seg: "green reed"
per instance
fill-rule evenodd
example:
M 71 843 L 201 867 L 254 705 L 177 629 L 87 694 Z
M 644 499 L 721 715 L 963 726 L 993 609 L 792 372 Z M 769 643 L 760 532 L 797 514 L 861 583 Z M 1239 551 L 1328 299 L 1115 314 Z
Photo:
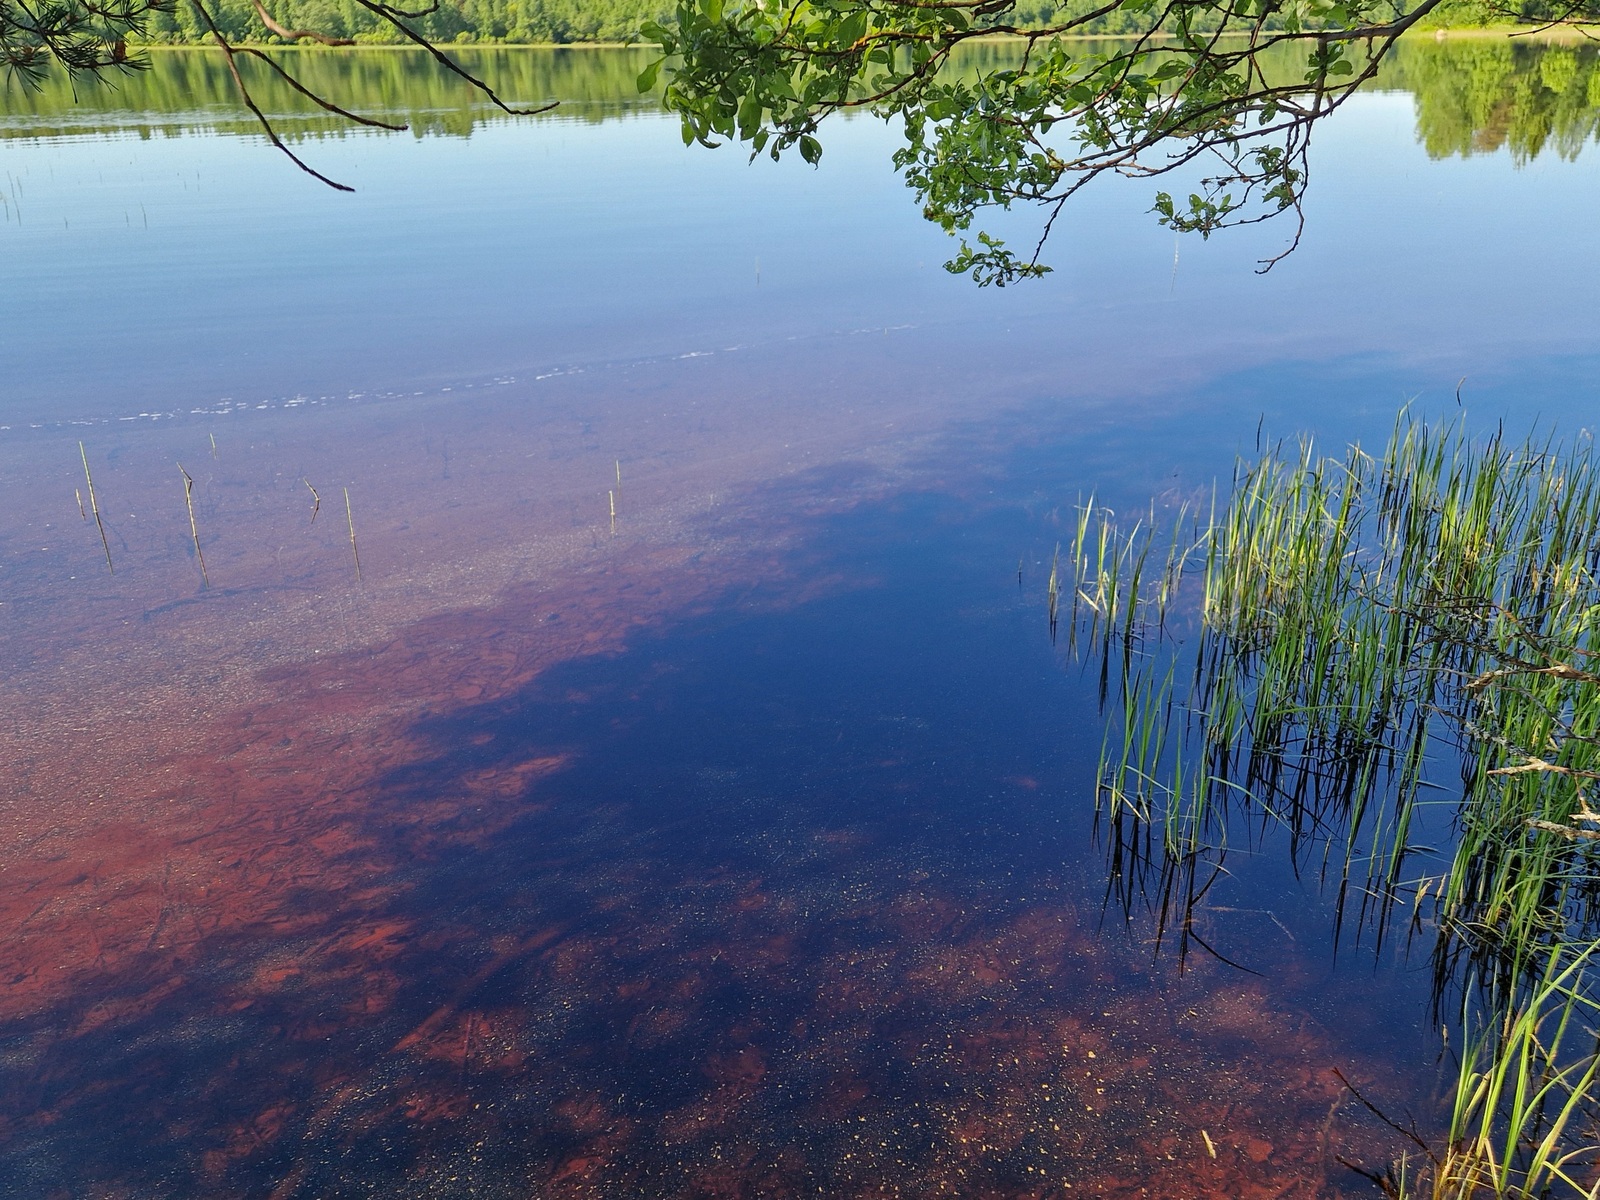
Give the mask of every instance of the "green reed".
M 1485 1029 L 1472 1036 L 1459 1062 L 1447 1147 L 1434 1163 L 1430 1191 L 1435 1200 L 1462 1200 L 1481 1195 L 1506 1196 L 1545 1194 L 1558 1186 L 1571 1194 L 1590 1194 L 1575 1170 L 1593 1164 L 1594 1147 L 1575 1134 L 1590 1101 L 1600 1065 L 1585 1018 L 1592 1016 L 1597 1005 L 1584 991 L 1585 971 L 1600 946 L 1600 941 L 1579 948 L 1551 947 L 1539 953 L 1531 983 L 1500 1018 L 1498 1028 Z M 1473 1014 L 1464 1011 L 1462 1025 L 1471 1030 Z
M 1439 929 L 1436 966 L 1442 978 L 1472 976 L 1488 1009 L 1505 1017 L 1486 1026 L 1463 1061 L 1451 1151 L 1430 1172 L 1435 1196 L 1528 1195 L 1562 1185 L 1578 1108 L 1587 1106 L 1596 1068 L 1592 1035 L 1581 1050 L 1568 1026 L 1590 1019 L 1589 945 L 1600 932 L 1600 886 L 1592 854 L 1600 823 L 1587 795 L 1600 774 L 1600 675 L 1590 671 L 1600 613 L 1600 479 L 1590 442 L 1469 440 L 1460 425 L 1425 425 L 1403 413 L 1383 450 L 1322 457 L 1309 441 L 1283 446 L 1239 466 L 1202 526 L 1183 513 L 1169 534 L 1147 518 L 1126 527 L 1089 499 L 1076 519 L 1071 644 L 1094 652 L 1111 721 L 1100 768 L 1100 798 L 1117 871 L 1159 878 L 1163 896 L 1187 892 L 1172 877 L 1220 856 L 1230 819 L 1287 828 L 1296 862 L 1326 871 L 1359 922 L 1382 937 L 1402 906 Z M 1161 648 L 1174 618 L 1189 636 Z M 1557 999 L 1559 1036 L 1547 1033 Z M 1543 1127 L 1550 1146 L 1528 1140 Z

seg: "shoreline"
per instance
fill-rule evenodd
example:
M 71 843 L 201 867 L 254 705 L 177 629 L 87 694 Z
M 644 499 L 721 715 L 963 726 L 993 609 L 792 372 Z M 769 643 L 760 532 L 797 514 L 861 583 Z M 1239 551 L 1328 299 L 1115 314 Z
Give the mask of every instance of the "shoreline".
M 1405 32 L 1403 40 L 1429 39 L 1439 41 L 1450 39 L 1509 40 L 1542 43 L 1568 43 L 1592 40 L 1579 28 L 1572 26 L 1533 26 L 1499 25 L 1491 26 L 1424 26 Z M 439 43 L 439 49 L 450 52 L 492 50 L 592 51 L 613 50 L 659 51 L 653 42 L 593 41 L 541 42 L 485 41 Z M 427 52 L 413 43 L 394 41 L 357 41 L 353 45 L 332 47 L 316 43 L 235 42 L 237 48 L 323 53 L 351 50 L 377 50 Z M 215 51 L 215 44 L 203 42 L 130 42 L 139 51 Z M 1137 34 L 1068 34 L 1058 39 L 1067 42 L 1104 42 L 1136 40 Z M 974 42 L 993 43 L 1025 40 L 1021 35 L 998 33 L 969 39 Z M 1172 35 L 1157 35 L 1165 40 Z

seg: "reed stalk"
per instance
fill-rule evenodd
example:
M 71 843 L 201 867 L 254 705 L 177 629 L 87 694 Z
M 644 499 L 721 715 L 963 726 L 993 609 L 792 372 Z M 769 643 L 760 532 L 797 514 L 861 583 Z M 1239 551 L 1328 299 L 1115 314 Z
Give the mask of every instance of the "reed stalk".
M 179 462 L 177 466 L 184 481 L 184 497 L 193 541 L 202 577 L 203 587 L 209 587 L 208 573 L 199 537 L 195 512 L 192 497 L 194 480 Z
M 362 576 L 358 545 L 353 520 L 353 514 L 348 487 L 344 487 L 343 491 L 347 514 L 347 523 L 357 582 L 361 581 Z
M 1047 585 L 1047 592 L 1049 615 L 1049 622 L 1052 640 L 1055 638 L 1058 621 L 1060 592 L 1060 547 L 1058 543 L 1052 557 L 1051 568 Z M 1021 574 L 1019 566 L 1019 582 Z
M 114 576 L 114 568 L 107 535 L 99 507 L 84 444 L 80 439 L 80 454 L 84 468 L 91 509 L 101 539 L 109 573 Z

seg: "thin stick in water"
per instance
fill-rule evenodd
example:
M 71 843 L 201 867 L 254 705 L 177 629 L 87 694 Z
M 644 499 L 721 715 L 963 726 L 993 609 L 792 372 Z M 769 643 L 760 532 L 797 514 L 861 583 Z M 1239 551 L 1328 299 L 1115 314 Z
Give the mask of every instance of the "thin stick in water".
M 109 548 L 109 544 L 100 511 L 98 507 L 96 491 L 93 484 L 84 444 L 80 439 L 80 452 L 85 472 L 91 507 L 101 539 L 110 575 L 114 575 L 114 568 Z
M 185 499 L 193 541 L 202 576 L 203 585 L 209 588 L 209 578 L 199 538 L 192 496 L 194 481 L 187 471 L 178 463 L 178 468 L 183 478 Z
M 615 460 L 616 484 L 616 493 L 620 496 L 622 489 L 622 481 L 620 467 L 620 460 Z
M 353 523 L 353 514 L 347 486 L 343 489 L 347 512 L 347 520 L 357 580 L 361 581 L 361 571 L 357 541 Z
M 85 523 L 88 521 L 88 515 L 84 505 L 82 494 L 82 489 L 75 489 L 75 496 L 80 512 L 80 516 Z
M 208 434 L 210 442 L 211 453 L 214 460 L 218 458 L 216 441 L 215 441 L 214 433 L 212 434 Z
M 313 525 L 320 509 L 320 496 L 314 486 L 310 484 L 308 479 L 303 478 L 303 481 L 313 496 L 314 502 L 310 522 Z
M 616 534 L 616 492 L 611 490 L 608 494 L 610 506 L 610 526 L 612 537 Z

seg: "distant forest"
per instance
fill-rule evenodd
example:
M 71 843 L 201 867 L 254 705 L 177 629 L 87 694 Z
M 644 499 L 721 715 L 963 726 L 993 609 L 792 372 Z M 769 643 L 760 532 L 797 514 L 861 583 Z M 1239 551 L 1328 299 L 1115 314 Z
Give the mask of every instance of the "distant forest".
M 436 43 L 563 44 L 579 42 L 622 42 L 634 39 L 642 22 L 663 17 L 674 7 L 670 0 L 439 0 L 436 10 L 406 23 Z M 263 0 L 264 6 L 278 23 L 290 29 L 309 29 L 370 44 L 403 44 L 405 39 L 352 0 Z M 237 42 L 273 43 L 283 40 L 267 33 L 248 0 L 216 0 L 209 6 L 223 32 Z M 177 4 L 172 12 L 158 13 L 149 21 L 146 40 L 158 44 L 200 43 L 211 40 L 189 5 Z
M 644 21 L 665 18 L 675 6 L 670 0 L 440 0 L 436 10 L 410 23 L 421 33 L 438 43 L 543 44 L 631 41 Z M 262 0 L 278 23 L 291 29 L 311 29 L 372 44 L 397 43 L 405 40 L 351 0 Z M 1095 6 L 1098 0 L 1019 0 L 1015 9 L 1002 18 L 1012 25 L 1042 28 Z M 248 0 L 218 0 L 211 6 L 223 31 L 236 41 L 278 42 L 261 24 Z M 147 41 L 159 44 L 197 43 L 208 40 L 189 6 L 179 4 L 172 13 L 157 13 L 149 25 Z M 1475 26 L 1494 22 L 1494 12 L 1484 0 L 1448 0 L 1431 18 L 1429 25 Z M 1131 11 L 1112 13 L 1093 22 L 1082 31 L 1108 36 L 1137 31 L 1145 14 Z M 1533 20 L 1546 15 L 1550 0 L 1520 0 L 1524 15 Z

